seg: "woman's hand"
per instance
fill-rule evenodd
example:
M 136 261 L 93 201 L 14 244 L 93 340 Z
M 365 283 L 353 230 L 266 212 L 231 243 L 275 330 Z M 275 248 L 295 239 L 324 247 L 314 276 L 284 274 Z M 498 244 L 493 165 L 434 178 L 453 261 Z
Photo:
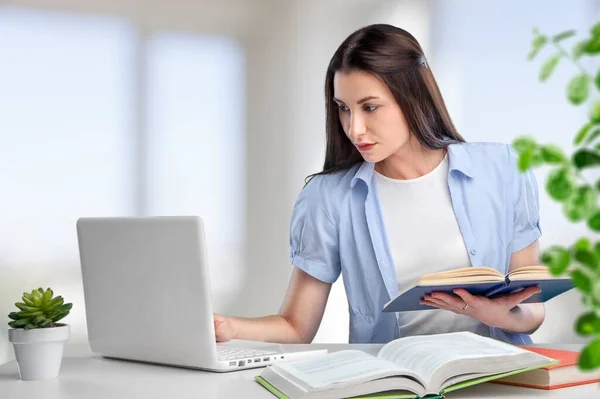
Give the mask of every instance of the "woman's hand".
M 466 315 L 474 318 L 491 327 L 497 327 L 506 330 L 516 330 L 514 329 L 516 319 L 511 312 L 512 309 L 528 298 L 537 293 L 541 292 L 540 287 L 528 287 L 519 292 L 508 294 L 500 295 L 492 299 L 481 296 L 475 296 L 463 289 L 456 289 L 453 291 L 456 295 L 439 292 L 434 292 L 424 297 L 420 304 L 431 306 L 440 309 L 448 310 L 458 314 Z
M 215 336 L 216 341 L 221 342 L 230 341 L 233 337 L 233 329 L 229 321 L 225 316 L 215 313 L 213 313 L 214 324 Z

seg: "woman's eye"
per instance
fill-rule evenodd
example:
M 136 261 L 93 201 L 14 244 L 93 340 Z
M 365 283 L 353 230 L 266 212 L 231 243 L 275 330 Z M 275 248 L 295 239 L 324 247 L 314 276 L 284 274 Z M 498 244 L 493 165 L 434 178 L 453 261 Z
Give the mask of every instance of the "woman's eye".
M 368 112 L 372 112 L 376 110 L 379 107 L 375 105 L 367 105 L 363 107 L 364 110 Z
M 345 112 L 349 110 L 347 106 L 343 105 L 339 105 L 338 103 L 338 110 L 342 112 Z

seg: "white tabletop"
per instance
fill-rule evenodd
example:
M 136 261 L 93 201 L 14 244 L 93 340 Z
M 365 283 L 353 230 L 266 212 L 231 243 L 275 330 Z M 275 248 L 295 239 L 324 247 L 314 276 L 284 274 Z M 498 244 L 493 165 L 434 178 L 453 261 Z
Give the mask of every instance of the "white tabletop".
M 15 360 L 0 366 L 0 399 L 78 399 L 82 398 L 91 399 L 168 398 L 172 399 L 187 398 L 209 399 L 215 398 L 272 399 L 276 397 L 254 381 L 254 377 L 261 373 L 262 368 L 226 373 L 213 373 L 181 368 L 107 359 L 91 353 L 88 347 L 67 346 L 59 378 L 39 381 L 23 381 L 19 379 L 17 366 Z M 532 398 L 551 398 L 600 397 L 600 388 L 597 383 L 551 391 L 547 391 L 492 384 L 482 384 L 449 393 L 447 399 L 474 398 L 503 398 L 507 399 Z M 375 354 L 382 345 L 313 344 L 304 346 L 312 349 L 325 347 L 330 351 L 352 348 Z M 552 347 L 577 350 L 580 346 L 551 345 Z

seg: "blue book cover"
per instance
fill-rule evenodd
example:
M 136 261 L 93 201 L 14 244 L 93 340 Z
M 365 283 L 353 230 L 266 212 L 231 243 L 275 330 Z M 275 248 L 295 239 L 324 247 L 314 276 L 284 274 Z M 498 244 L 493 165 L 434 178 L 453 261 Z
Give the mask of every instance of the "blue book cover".
M 434 292 L 442 292 L 452 294 L 454 289 L 459 288 L 465 289 L 473 295 L 479 295 L 491 298 L 495 296 L 518 291 L 531 286 L 540 286 L 541 292 L 527 299 L 522 303 L 536 303 L 545 302 L 573 288 L 574 284 L 569 277 L 554 277 L 549 274 L 545 266 L 528 266 L 503 276 L 495 270 L 487 267 L 474 267 L 450 270 L 450 271 L 425 275 L 405 289 L 395 298 L 384 305 L 383 312 L 395 312 L 421 310 L 436 309 L 419 303 L 425 295 Z

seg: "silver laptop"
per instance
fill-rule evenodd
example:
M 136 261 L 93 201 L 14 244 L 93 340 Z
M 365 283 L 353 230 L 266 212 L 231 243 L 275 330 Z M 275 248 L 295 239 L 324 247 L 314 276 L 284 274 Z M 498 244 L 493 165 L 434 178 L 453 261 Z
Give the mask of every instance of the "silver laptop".
M 201 217 L 174 216 L 170 217 L 136 217 L 80 218 L 77 222 L 77 228 L 89 340 L 92 351 L 106 357 L 202 369 L 220 372 L 259 367 L 283 361 L 324 354 L 327 350 L 307 350 L 290 352 L 289 347 L 276 344 L 237 340 L 225 343 L 215 343 L 213 315 L 204 227 Z

